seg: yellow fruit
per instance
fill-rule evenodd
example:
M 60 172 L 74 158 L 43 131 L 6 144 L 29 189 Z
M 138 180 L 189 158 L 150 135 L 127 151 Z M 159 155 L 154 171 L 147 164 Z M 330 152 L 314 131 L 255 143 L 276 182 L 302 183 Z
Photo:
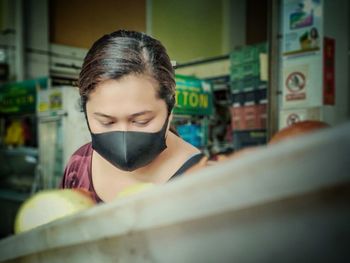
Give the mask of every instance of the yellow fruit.
M 138 183 L 133 185 L 132 185 L 123 189 L 123 190 L 118 193 L 117 198 L 125 197 L 128 196 L 133 195 L 148 189 L 154 186 L 154 184 L 152 183 Z
M 81 189 L 59 189 L 55 190 L 45 190 L 34 195 L 24 202 L 17 213 L 15 221 L 15 233 L 20 233 L 32 229 L 36 227 L 53 221 L 60 218 L 70 215 L 88 208 L 94 206 L 95 203 L 88 191 Z

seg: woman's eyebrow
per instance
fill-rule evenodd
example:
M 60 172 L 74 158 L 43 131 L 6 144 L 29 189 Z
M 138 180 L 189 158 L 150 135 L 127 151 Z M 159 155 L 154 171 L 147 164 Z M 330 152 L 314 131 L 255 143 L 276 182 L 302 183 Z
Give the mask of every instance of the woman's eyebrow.
M 153 113 L 153 111 L 149 110 L 145 110 L 147 111 L 143 111 L 131 114 L 130 117 L 134 118 L 136 117 L 150 113 Z M 110 115 L 98 112 L 94 112 L 93 114 L 98 116 L 106 118 L 115 119 L 115 117 Z
M 153 111 L 147 110 L 145 111 L 143 111 L 135 113 L 130 115 L 130 117 L 136 117 L 150 113 L 154 112 Z
M 114 119 L 114 117 L 103 113 L 98 112 L 94 112 L 93 114 L 101 117 L 107 118 Z

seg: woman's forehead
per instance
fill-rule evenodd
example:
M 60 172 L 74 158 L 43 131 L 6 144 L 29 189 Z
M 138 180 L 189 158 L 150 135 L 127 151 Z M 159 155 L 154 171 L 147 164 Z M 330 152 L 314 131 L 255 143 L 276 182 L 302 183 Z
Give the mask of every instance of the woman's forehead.
M 90 93 L 88 104 L 91 109 L 108 112 L 115 112 L 116 110 L 131 114 L 141 111 L 157 111 L 162 110 L 163 107 L 166 107 L 164 100 L 160 99 L 158 95 L 158 91 L 157 82 L 151 77 L 144 75 L 129 75 L 117 80 L 107 80 L 99 83 L 91 94 Z

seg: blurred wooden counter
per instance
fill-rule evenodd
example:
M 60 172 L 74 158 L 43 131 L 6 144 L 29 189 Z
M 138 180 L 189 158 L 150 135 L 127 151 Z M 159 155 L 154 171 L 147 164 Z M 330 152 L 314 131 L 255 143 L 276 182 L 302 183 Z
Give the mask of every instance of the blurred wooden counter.
M 342 126 L 261 149 L 254 154 L 233 160 L 229 160 L 177 180 L 164 186 L 160 186 L 135 196 L 95 207 L 82 213 L 0 241 L 0 262 L 7 262 L 167 262 L 325 262 L 350 261 L 348 250 L 350 239 L 350 123 Z

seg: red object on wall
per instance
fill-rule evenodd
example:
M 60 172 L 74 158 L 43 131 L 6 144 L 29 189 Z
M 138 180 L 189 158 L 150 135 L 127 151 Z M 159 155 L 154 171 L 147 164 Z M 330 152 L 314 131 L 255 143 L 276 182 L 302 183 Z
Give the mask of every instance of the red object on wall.
M 323 60 L 324 65 L 323 66 L 323 103 L 326 105 L 334 105 L 335 103 L 335 41 L 334 39 L 325 37 L 324 39 Z

